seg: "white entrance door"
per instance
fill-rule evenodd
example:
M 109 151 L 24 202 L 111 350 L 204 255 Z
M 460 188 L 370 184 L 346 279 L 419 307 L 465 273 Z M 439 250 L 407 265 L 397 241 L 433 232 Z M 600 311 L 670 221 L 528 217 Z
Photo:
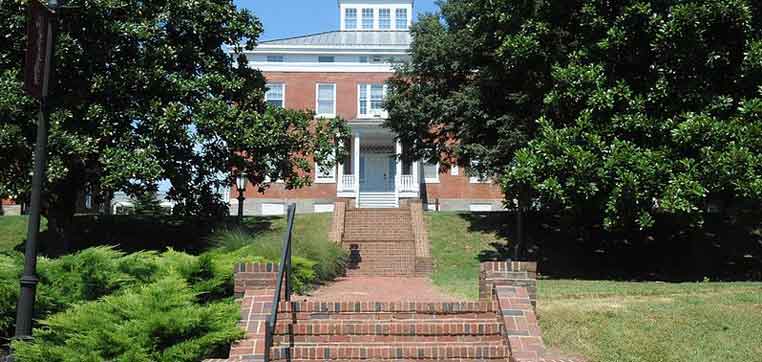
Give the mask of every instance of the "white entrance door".
M 361 186 L 361 191 L 370 192 L 390 192 L 389 185 L 394 183 L 389 181 L 394 179 L 389 167 L 390 163 L 390 155 L 384 154 L 371 154 L 363 156 L 364 160 L 363 164 L 364 168 L 364 182 Z

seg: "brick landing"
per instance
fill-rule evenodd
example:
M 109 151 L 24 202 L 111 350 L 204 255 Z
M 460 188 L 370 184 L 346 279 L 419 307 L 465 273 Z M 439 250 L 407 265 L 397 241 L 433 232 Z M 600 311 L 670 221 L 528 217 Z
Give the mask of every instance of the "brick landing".
M 411 301 L 453 302 L 458 300 L 443 293 L 434 286 L 429 278 L 405 277 L 370 277 L 356 276 L 347 278 L 342 278 L 318 289 L 309 295 L 297 297 L 298 299 L 352 301 L 396 301 L 400 300 Z

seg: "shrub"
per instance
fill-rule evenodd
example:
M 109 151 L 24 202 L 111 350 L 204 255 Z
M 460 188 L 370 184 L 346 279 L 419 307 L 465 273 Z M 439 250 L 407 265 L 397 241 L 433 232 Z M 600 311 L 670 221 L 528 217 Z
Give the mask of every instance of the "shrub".
M 320 282 L 334 279 L 343 274 L 347 258 L 346 252 L 335 243 L 327 239 L 326 235 L 315 235 L 307 233 L 295 233 L 292 240 L 292 250 L 295 258 L 292 265 L 296 268 L 307 265 L 306 261 L 311 260 L 313 274 L 312 280 L 299 279 L 306 283 L 301 285 L 306 288 Z M 212 244 L 216 245 L 219 249 L 235 255 L 240 259 L 246 256 L 256 255 L 270 261 L 276 262 L 280 260 L 282 251 L 282 236 L 277 229 L 270 233 L 261 232 L 257 233 L 251 233 L 241 227 L 215 232 L 210 239 Z M 301 271 L 295 270 L 294 275 L 307 276 Z M 300 263 L 295 262 L 297 258 L 303 258 Z
M 35 340 L 31 342 L 14 341 L 13 346 L 18 360 L 28 362 L 123 361 L 128 362 L 196 362 L 204 358 L 217 356 L 232 342 L 242 337 L 243 333 L 237 326 L 238 306 L 230 299 L 201 306 L 195 303 L 197 295 L 180 275 L 165 277 L 154 283 L 105 297 L 98 301 L 76 305 L 41 322 L 43 327 L 35 330 Z
M 116 250 L 112 247 L 95 247 L 73 254 L 54 259 L 40 258 L 38 264 L 38 275 L 40 279 L 35 307 L 35 319 L 43 319 L 50 315 L 60 312 L 77 303 L 95 300 L 133 286 L 152 283 L 162 278 L 173 275 L 181 278 L 189 283 L 190 287 L 198 296 L 199 301 L 203 302 L 232 296 L 233 276 L 233 258 L 226 262 L 224 267 L 217 265 L 212 254 L 195 256 L 171 249 L 161 254 L 150 251 L 126 254 Z M 8 337 L 12 335 L 12 327 L 15 320 L 15 310 L 19 289 L 18 281 L 22 271 L 23 259 L 22 254 L 13 253 L 0 256 L 0 337 Z

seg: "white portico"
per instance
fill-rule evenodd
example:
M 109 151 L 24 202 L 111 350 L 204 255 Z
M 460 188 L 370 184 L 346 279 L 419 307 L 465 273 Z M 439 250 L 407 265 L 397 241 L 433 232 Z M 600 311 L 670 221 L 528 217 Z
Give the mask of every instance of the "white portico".
M 401 144 L 395 141 L 392 132 L 377 125 L 368 125 L 352 124 L 353 134 L 349 144 L 350 156 L 343 162 L 339 164 L 337 181 L 337 197 L 354 198 L 356 207 L 398 207 L 400 198 L 419 198 L 419 162 L 406 163 L 401 160 L 402 148 Z

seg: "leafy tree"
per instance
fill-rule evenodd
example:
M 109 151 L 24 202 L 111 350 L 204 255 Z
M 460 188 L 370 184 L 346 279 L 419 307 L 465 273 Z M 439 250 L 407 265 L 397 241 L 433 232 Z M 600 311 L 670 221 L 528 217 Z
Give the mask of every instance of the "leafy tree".
M 413 30 L 412 62 L 400 67 L 392 83 L 389 124 L 417 156 L 446 157 L 451 155 L 478 161 L 478 171 L 497 175 L 509 201 L 519 195 L 534 207 L 569 210 L 587 225 L 602 223 L 610 229 L 641 230 L 652 228 L 659 213 L 669 213 L 699 224 L 710 202 L 749 209 L 762 201 L 762 45 L 762 4 L 746 0 L 631 0 L 607 2 L 593 1 L 452 0 L 440 3 L 442 13 L 425 17 Z
M 309 155 L 314 154 L 321 160 L 332 152 L 334 136 L 342 137 L 346 131 L 339 120 L 314 121 L 308 112 L 268 108 L 264 102 L 265 80 L 260 72 L 237 64 L 248 64 L 242 55 L 237 59 L 230 55 L 254 47 L 262 28 L 261 24 L 249 11 L 237 9 L 232 1 L 149 1 L 71 0 L 63 12 L 55 57 L 56 71 L 49 140 L 49 160 L 45 199 L 49 228 L 65 234 L 75 209 L 76 195 L 87 187 L 103 190 L 103 195 L 122 190 L 134 195 L 160 180 L 172 182 L 167 196 L 177 202 L 176 213 L 199 215 L 218 214 L 225 209 L 217 190 L 232 184 L 234 179 L 225 177 L 232 168 L 246 172 L 253 184 L 266 187 L 266 178 L 284 180 L 290 188 L 309 184 Z M 3 45 L 0 49 L 0 160 L 0 197 L 24 198 L 29 192 L 37 104 L 22 92 L 22 62 L 25 46 L 25 0 L 11 0 L 0 3 L 0 31 L 3 35 Z
M 147 190 L 142 192 L 135 196 L 134 211 L 136 215 L 162 215 L 167 213 L 161 204 L 161 200 L 157 197 L 156 188 L 151 188 Z

